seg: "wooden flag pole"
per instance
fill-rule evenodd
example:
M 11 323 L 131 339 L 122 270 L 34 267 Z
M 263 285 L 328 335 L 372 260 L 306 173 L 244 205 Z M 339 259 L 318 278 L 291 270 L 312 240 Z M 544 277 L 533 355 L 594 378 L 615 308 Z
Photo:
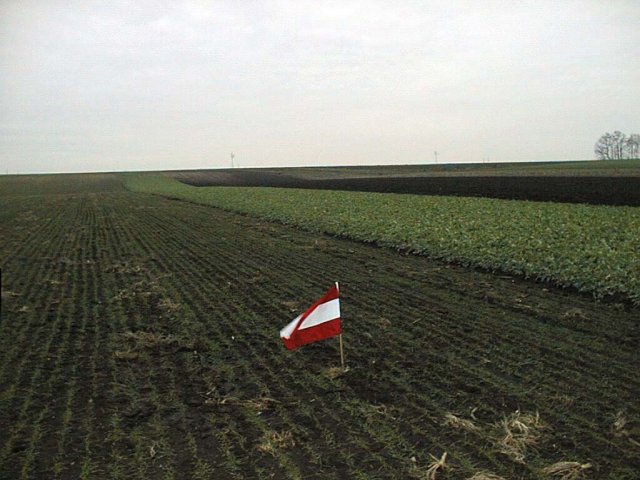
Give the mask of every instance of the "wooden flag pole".
M 343 343 L 342 334 L 340 334 L 339 337 L 340 350 L 341 362 L 342 369 L 346 371 L 345 367 L 344 358 Z

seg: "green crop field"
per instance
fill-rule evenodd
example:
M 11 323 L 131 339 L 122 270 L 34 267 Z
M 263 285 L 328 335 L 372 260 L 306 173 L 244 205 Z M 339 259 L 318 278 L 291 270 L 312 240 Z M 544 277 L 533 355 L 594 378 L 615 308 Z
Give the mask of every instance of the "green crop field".
M 640 303 L 640 209 L 635 207 L 596 206 L 488 199 L 330 191 L 315 191 L 292 189 L 225 187 L 192 187 L 166 177 L 147 175 L 132 175 L 127 177 L 126 186 L 136 191 L 158 194 L 262 217 L 267 219 L 411 252 L 466 265 L 521 275 L 592 293 L 599 296 L 619 294 Z
M 623 276 L 617 296 L 603 300 L 515 275 L 490 273 L 406 253 L 420 248 L 409 235 L 397 251 L 194 203 L 125 190 L 117 174 L 14 177 L 0 178 L 0 259 L 2 270 L 2 305 L 0 325 L 0 478 L 219 479 L 441 479 L 492 478 L 559 479 L 554 470 L 564 468 L 565 478 L 636 479 L 640 470 L 640 310 L 630 301 L 637 286 Z M 290 352 L 281 345 L 279 330 L 336 282 L 340 281 L 347 372 L 340 371 L 337 339 L 330 339 Z M 636 225 L 638 209 L 580 209 L 585 226 L 604 236 L 617 221 Z M 594 265 L 608 265 L 622 249 L 629 263 L 637 262 L 636 240 L 620 227 L 608 246 L 594 256 Z M 398 214 L 395 235 L 415 227 Z M 402 212 L 402 205 L 371 204 L 377 211 Z M 459 209 L 495 205 L 475 200 Z M 516 233 L 503 241 L 518 241 Z

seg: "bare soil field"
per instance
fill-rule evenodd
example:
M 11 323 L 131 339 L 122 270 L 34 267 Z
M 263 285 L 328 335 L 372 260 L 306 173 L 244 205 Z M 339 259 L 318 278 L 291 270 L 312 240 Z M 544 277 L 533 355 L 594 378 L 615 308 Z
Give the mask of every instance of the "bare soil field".
M 555 478 L 548 467 L 569 460 L 578 478 L 634 479 L 640 470 L 640 310 L 627 303 L 597 302 L 590 297 L 512 277 L 489 274 L 236 215 L 208 207 L 123 191 L 116 178 L 96 177 L 96 190 L 87 191 L 85 182 L 56 177 L 42 192 L 29 183 L 0 197 L 0 260 L 3 274 L 0 343 L 0 478 L 158 478 L 275 479 L 416 478 L 463 479 L 483 471 L 509 478 Z M 288 352 L 281 344 L 277 332 L 335 281 L 341 284 L 344 338 L 349 371 L 341 372 L 336 338 Z
M 640 176 L 640 160 L 620 160 L 552 161 L 481 163 L 465 163 L 431 164 L 335 166 L 272 168 L 266 169 L 275 173 L 284 172 L 300 177 L 313 179 L 334 178 L 352 178 L 380 176 L 384 177 L 395 176 L 405 177 L 414 176 L 566 176 L 596 176 L 600 177 L 619 176 Z
M 556 202 L 585 203 L 600 205 L 619 205 L 640 206 L 640 178 L 635 169 L 618 170 L 592 169 L 586 175 L 584 168 L 560 170 L 557 164 L 536 169 L 512 166 L 510 170 L 503 166 L 498 169 L 458 166 L 454 169 L 438 169 L 414 166 L 321 168 L 241 169 L 207 170 L 167 172 L 167 174 L 180 181 L 194 186 L 251 186 L 340 190 L 391 193 L 406 193 L 424 195 L 448 195 Z

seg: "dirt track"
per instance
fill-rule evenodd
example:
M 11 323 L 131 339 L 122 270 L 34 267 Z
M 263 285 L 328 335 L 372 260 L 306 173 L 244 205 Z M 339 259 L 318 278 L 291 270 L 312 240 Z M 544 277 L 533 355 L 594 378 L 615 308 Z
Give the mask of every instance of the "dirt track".
M 612 205 L 640 206 L 640 177 L 611 176 L 607 177 L 587 176 L 468 176 L 432 177 L 425 176 L 405 177 L 370 177 L 354 178 L 310 179 L 255 169 L 235 170 L 184 172 L 172 172 L 168 174 L 185 183 L 197 186 L 262 186 L 286 188 L 322 189 L 339 190 L 413 194 L 472 196 L 507 199 Z

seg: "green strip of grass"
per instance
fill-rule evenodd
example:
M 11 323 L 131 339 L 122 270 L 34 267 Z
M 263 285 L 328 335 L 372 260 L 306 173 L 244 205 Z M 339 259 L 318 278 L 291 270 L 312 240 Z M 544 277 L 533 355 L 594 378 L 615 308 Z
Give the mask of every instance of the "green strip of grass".
M 161 195 L 257 216 L 270 220 L 426 255 L 435 258 L 471 266 L 516 274 L 547 281 L 592 293 L 598 297 L 619 294 L 631 299 L 636 304 L 640 302 L 640 208 L 579 205 L 472 198 L 249 187 L 192 187 L 166 177 L 143 175 L 127 175 L 125 183 L 130 190 Z

